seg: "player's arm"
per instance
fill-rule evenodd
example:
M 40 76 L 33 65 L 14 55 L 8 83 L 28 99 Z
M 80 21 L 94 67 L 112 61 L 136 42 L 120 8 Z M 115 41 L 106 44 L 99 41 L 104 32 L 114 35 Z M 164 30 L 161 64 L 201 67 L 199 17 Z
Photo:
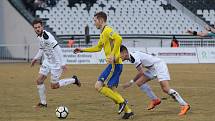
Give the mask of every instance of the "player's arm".
M 138 67 L 135 68 L 139 71 L 138 72 L 134 78 L 132 79 L 134 80 L 131 80 L 123 85 L 123 89 L 125 89 L 131 86 L 132 86 L 132 84 L 136 82 L 141 81 L 141 78 L 140 77 L 144 75 L 144 69 L 141 63 Z
M 199 36 L 203 37 L 208 36 L 208 32 L 207 31 L 201 32 L 194 31 L 190 30 L 188 30 L 187 33 L 188 33 L 195 36 Z
M 118 50 L 119 49 L 122 42 L 122 38 L 119 34 L 115 33 L 112 35 L 112 39 L 114 42 L 114 46 L 112 50 L 111 55 L 115 55 Z
M 75 55 L 76 53 L 87 52 L 98 52 L 102 50 L 103 45 L 100 39 L 98 43 L 98 44 L 92 47 L 86 48 L 76 48 L 74 51 Z
M 43 54 L 43 50 L 40 48 L 36 55 L 31 62 L 31 67 L 34 66 L 34 65 L 37 61 L 38 60 L 41 58 Z
M 67 69 L 65 61 L 63 55 L 62 51 L 59 45 L 56 45 L 54 48 L 54 50 L 58 55 L 60 59 L 61 66 L 63 70 L 64 71 L 68 70 Z
M 55 38 L 51 33 L 47 33 L 47 39 L 49 39 L 50 44 L 59 57 L 60 61 L 61 67 L 63 69 L 64 73 L 67 69 L 65 61 L 63 55 L 61 48 L 58 44 L 58 43 Z M 45 40 L 45 37 L 44 38 Z
M 98 43 L 98 44 L 92 47 L 82 49 L 83 52 L 98 52 L 102 50 L 103 45 L 100 39 Z
M 134 53 L 130 55 L 131 62 L 135 64 L 136 68 L 138 71 L 138 72 L 134 78 L 132 79 L 134 80 L 131 80 L 125 84 L 123 86 L 124 89 L 130 87 L 134 82 L 138 82 L 144 74 L 144 68 L 141 61 L 140 57 Z
M 136 82 L 140 79 L 140 77 L 144 75 L 144 69 L 142 65 L 143 64 L 139 65 L 136 69 L 138 70 L 138 74 L 134 77 L 133 81 Z
M 112 49 L 110 57 L 107 58 L 108 63 L 113 63 L 119 60 L 120 56 L 116 56 L 117 50 L 118 52 L 122 42 L 122 37 L 117 33 L 113 31 L 109 32 L 111 33 L 107 33 L 112 40 L 114 44 L 113 45 L 113 49 Z

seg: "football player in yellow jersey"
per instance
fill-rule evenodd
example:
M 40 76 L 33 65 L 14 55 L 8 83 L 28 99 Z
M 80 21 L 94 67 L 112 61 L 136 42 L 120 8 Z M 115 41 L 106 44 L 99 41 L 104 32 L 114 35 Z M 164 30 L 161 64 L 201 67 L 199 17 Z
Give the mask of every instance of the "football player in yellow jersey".
M 123 119 L 128 119 L 132 116 L 134 115 L 134 114 L 129 107 L 128 108 L 127 101 L 115 90 L 114 90 L 118 85 L 120 76 L 123 68 L 122 60 L 120 57 L 120 46 L 122 42 L 122 37 L 117 33 L 109 26 L 107 26 L 106 21 L 107 21 L 107 17 L 106 13 L 102 12 L 99 12 L 94 15 L 94 24 L 96 28 L 101 30 L 100 39 L 98 42 L 98 44 L 92 47 L 88 48 L 76 48 L 73 53 L 88 52 L 97 52 L 102 50 L 103 47 L 108 65 L 98 78 L 98 80 L 95 85 L 96 90 L 100 93 L 113 100 L 119 107 L 118 114 L 119 114 L 124 111 L 125 111 L 125 113 L 122 118 Z M 108 82 L 105 86 L 104 82 L 106 81 Z

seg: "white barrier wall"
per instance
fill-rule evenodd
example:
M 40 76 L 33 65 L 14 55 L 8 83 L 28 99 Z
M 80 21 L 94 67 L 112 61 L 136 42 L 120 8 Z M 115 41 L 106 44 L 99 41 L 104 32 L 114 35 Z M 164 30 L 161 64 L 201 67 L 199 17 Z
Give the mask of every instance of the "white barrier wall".
M 199 63 L 215 63 L 215 49 L 213 48 L 197 48 L 198 57 L 199 61 Z
M 128 48 L 129 51 L 141 51 L 147 53 L 152 54 L 162 59 L 166 62 L 171 64 L 172 63 L 176 64 L 176 63 L 180 64 L 191 63 L 215 63 L 215 48 L 168 48 L 158 48 L 152 47 L 154 48 Z M 62 51 L 68 65 L 69 64 L 105 64 L 105 56 L 103 51 L 94 53 L 86 53 L 74 54 L 73 51 L 75 49 L 69 48 L 63 48 Z M 125 62 L 125 64 L 128 64 L 130 62 Z
M 75 49 L 69 48 L 62 48 L 63 55 L 65 59 L 67 64 L 103 64 L 107 63 L 105 61 L 105 56 L 103 50 L 102 52 L 90 53 L 86 53 L 74 54 L 73 51 Z
M 147 53 L 152 54 L 158 57 L 159 58 L 163 59 L 166 63 L 198 63 L 198 59 L 196 49 L 194 48 L 147 48 Z

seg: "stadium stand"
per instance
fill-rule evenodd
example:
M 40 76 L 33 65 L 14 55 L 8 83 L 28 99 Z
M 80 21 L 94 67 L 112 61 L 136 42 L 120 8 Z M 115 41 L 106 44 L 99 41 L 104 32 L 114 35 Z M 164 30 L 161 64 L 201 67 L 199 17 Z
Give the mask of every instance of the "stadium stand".
M 177 0 L 187 8 L 200 17 L 208 23 L 208 24 L 213 25 L 214 25 L 215 21 L 215 7 L 214 9 L 215 1 L 213 0 Z
M 210 21 L 210 24 L 214 24 L 214 16 L 213 1 L 206 0 L 201 1 L 199 0 L 125 0 L 9 0 L 0 2 L 2 6 L 8 5 L 10 9 L 6 9 L 6 7 L 2 7 L 3 9 L 0 13 L 2 15 L 6 15 L 5 18 L 6 22 L 1 25 L 7 23 L 9 29 L 14 27 L 10 27 L 18 22 L 14 21 L 9 22 L 6 20 L 12 20 L 8 13 L 12 14 L 11 10 L 14 14 L 12 16 L 20 14 L 24 19 L 30 23 L 21 28 L 27 28 L 32 29 L 31 22 L 36 17 L 43 18 L 45 25 L 45 29 L 53 33 L 58 41 L 60 46 L 65 48 L 70 47 L 74 48 L 77 47 L 88 47 L 95 44 L 99 38 L 99 31 L 93 25 L 93 17 L 96 11 L 105 11 L 108 15 L 109 19 L 108 24 L 114 27 L 123 37 L 123 44 L 130 47 L 170 47 L 172 37 L 175 36 L 179 42 L 180 47 L 215 47 L 215 43 L 214 38 L 208 37 L 199 37 L 185 34 L 186 30 L 190 28 L 197 31 L 201 31 L 204 30 L 203 26 L 207 24 L 202 20 Z M 2 59 L 8 61 L 8 60 L 17 61 L 29 61 L 35 51 L 30 51 L 37 49 L 31 40 L 35 33 L 32 30 L 32 33 L 27 32 L 27 34 L 16 34 L 20 40 L 18 45 L 17 42 L 17 38 L 12 45 L 9 41 L 13 42 L 9 33 L 1 37 L 0 54 Z M 11 31 L 15 32 L 17 30 L 20 31 L 16 25 L 17 29 Z M 191 3 L 195 1 L 200 3 Z M 192 8 L 188 7 L 189 3 Z M 11 30 L 7 29 L 10 34 Z M 29 44 L 25 42 L 29 40 Z M 205 4 L 207 1 L 211 2 Z
M 39 0 L 8 0 L 15 9 L 29 22 L 30 25 L 35 18 L 35 14 L 36 10 L 44 11 L 48 11 L 49 10 L 45 8 L 48 7 L 53 7 L 57 4 L 54 4 L 58 1 L 54 2 L 52 2 L 56 0 L 47 0 L 47 2 L 41 3 L 42 2 L 37 3 L 37 2 L 35 4 L 35 1 L 37 1 Z M 57 37 L 55 33 L 55 32 L 52 31 L 52 27 L 51 29 L 48 25 L 44 25 L 45 29 L 51 32 L 52 32 L 52 34 L 56 37 Z M 53 1 L 51 2 L 48 1 Z
M 168 47 L 170 42 L 173 35 L 179 36 L 180 47 L 199 47 L 208 46 L 210 47 L 215 46 L 215 44 L 211 38 L 205 39 L 188 36 L 185 33 L 187 29 L 192 28 L 193 30 L 200 31 L 204 30 L 203 26 L 205 25 L 205 22 L 201 23 L 202 20 L 197 16 L 195 14 L 191 15 L 189 9 L 185 10 L 184 5 L 185 3 L 177 1 L 177 5 L 173 2 L 177 0 L 27 0 L 29 1 L 21 0 L 9 0 L 14 7 L 28 20 L 33 17 L 28 17 L 23 7 L 16 6 L 22 1 L 23 5 L 20 4 L 20 6 L 26 6 L 26 8 L 34 17 L 38 17 L 43 18 L 46 24 L 46 29 L 54 34 L 57 38 L 62 47 L 67 47 L 69 40 L 74 40 L 73 47 L 85 47 L 90 46 L 95 43 L 98 38 L 99 31 L 93 26 L 93 22 L 92 18 L 95 12 L 100 11 L 104 11 L 108 13 L 109 19 L 108 24 L 112 26 L 123 36 L 124 42 L 129 43 L 128 46 L 155 46 Z M 88 31 L 86 35 L 85 27 L 89 28 L 89 33 Z M 33 10 L 29 10 L 32 6 L 36 6 Z M 27 6 L 25 2 L 29 2 Z M 201 7 L 197 7 L 196 9 Z
M 165 0 L 97 0 L 94 2 L 87 2 L 79 1 L 75 2 L 74 0 L 71 4 L 71 0 L 61 0 L 57 2 L 55 7 L 46 7 L 47 11 L 37 10 L 36 13 L 37 16 L 44 19 L 47 19 L 47 24 L 55 31 L 57 35 L 84 35 L 84 27 L 88 25 L 90 30 L 90 34 L 99 34 L 99 32 L 93 25 L 92 18 L 95 12 L 100 11 L 104 11 L 108 13 L 109 19 L 108 23 L 116 29 L 119 33 L 124 34 L 180 34 L 184 34 L 188 28 L 192 28 L 198 31 L 204 29 L 199 24 L 195 22 L 190 18 L 187 15 L 183 14 L 181 10 L 178 10 L 172 6 Z

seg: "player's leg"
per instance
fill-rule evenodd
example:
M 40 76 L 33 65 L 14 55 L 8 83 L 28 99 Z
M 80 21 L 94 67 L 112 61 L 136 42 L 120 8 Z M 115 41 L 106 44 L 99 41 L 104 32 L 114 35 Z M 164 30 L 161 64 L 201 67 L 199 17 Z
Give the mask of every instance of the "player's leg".
M 124 109 L 128 109 L 124 111 L 127 112 L 131 112 L 131 110 L 127 105 L 126 107 L 127 101 L 121 96 L 122 95 L 118 93 L 115 89 L 115 87 L 116 89 L 119 83 L 120 76 L 123 68 L 123 64 L 114 64 L 116 65 L 112 65 L 113 71 L 113 72 L 110 79 L 109 80 L 107 84 L 109 88 L 113 90 L 114 94 L 117 98 L 116 101 L 118 105 L 119 103 L 119 108 L 118 113 L 120 114 Z
M 101 74 L 99 77 L 99 78 L 95 85 L 96 90 L 99 92 L 112 100 L 117 104 L 121 104 L 125 102 L 125 100 L 121 97 L 115 93 L 114 92 L 111 88 L 113 87 L 108 85 L 107 87 L 106 85 L 105 87 L 104 82 L 105 81 L 109 78 L 107 77 L 112 77 L 112 76 L 114 72 L 113 73 L 112 69 L 113 71 L 115 66 L 111 64 L 109 64 Z M 119 69 L 120 73 L 122 72 Z M 122 70 L 122 67 L 121 68 Z M 124 107 L 123 108 L 124 110 Z
M 53 89 L 57 89 L 57 88 L 71 84 L 75 84 L 80 87 L 81 85 L 81 84 L 78 78 L 76 77 L 78 76 L 74 76 L 70 78 L 62 79 L 61 80 L 59 79 L 62 73 L 62 69 L 51 69 L 51 88 Z
M 115 102 L 118 103 L 114 100 L 116 100 L 116 97 L 111 89 L 104 85 L 104 83 L 108 78 L 111 72 L 112 68 L 111 64 L 109 64 L 101 74 L 98 79 L 98 80 L 95 84 L 95 89 L 100 93 L 111 99 Z
M 120 114 L 124 109 L 124 116 L 123 114 L 122 119 L 127 119 L 131 118 L 134 114 L 128 105 L 127 106 L 128 101 L 122 97 L 122 95 L 118 92 L 117 92 L 115 88 L 116 88 L 118 84 L 120 82 L 116 80 L 119 80 L 120 76 L 120 74 L 117 74 L 118 70 L 117 72 L 118 69 L 116 69 L 116 73 L 115 74 L 112 76 L 113 78 L 109 80 L 108 85 L 110 88 L 112 85 L 112 89 L 117 97 L 118 97 L 118 101 L 119 99 L 124 102 L 120 103 L 118 103 L 119 108 L 118 110 L 118 114 Z M 114 80 L 116 81 L 112 81 L 113 80 Z M 116 86 L 114 86 L 115 84 Z
M 187 105 L 187 104 L 179 94 L 178 92 L 171 88 L 170 89 L 169 82 L 166 80 L 162 80 L 164 81 L 160 81 L 160 84 L 163 91 L 164 92 L 168 94 L 173 97 L 176 101 L 178 101 L 180 105 Z
M 184 100 L 180 95 L 178 92 L 171 88 L 170 89 L 169 82 L 166 80 L 162 81 L 160 81 L 160 84 L 163 91 L 171 96 L 180 104 L 181 108 L 181 113 L 180 111 L 179 115 L 185 115 L 190 108 L 189 104 L 185 101 Z
M 108 87 L 104 85 L 104 82 L 108 79 L 109 75 L 111 75 L 112 66 L 110 63 L 101 74 L 98 79 L 98 80 L 95 85 L 95 89 L 100 93 L 111 99 L 116 103 L 118 103 L 117 100 L 117 98 L 113 91 L 113 90 Z
M 131 118 L 134 114 L 130 108 L 127 104 L 128 103 L 127 100 L 125 100 L 114 88 L 116 87 L 112 87 L 112 88 L 114 91 L 114 92 L 118 97 L 119 98 L 124 99 L 124 102 L 122 103 L 117 104 L 119 107 L 118 113 L 120 114 L 124 109 L 125 114 L 124 112 L 124 115 L 122 117 L 122 119 L 127 119 Z
M 111 72 L 112 68 L 111 64 L 109 64 L 103 71 L 100 75 L 97 82 L 95 84 L 95 89 L 99 92 L 103 94 L 103 92 L 102 88 L 104 87 L 104 92 L 106 90 L 106 86 L 104 86 L 104 83 L 108 78 Z M 107 92 L 108 94 L 108 91 Z
M 114 66 L 113 64 L 114 71 L 110 79 L 107 84 L 110 89 L 112 89 L 117 98 L 116 103 L 117 101 L 118 107 L 119 105 L 118 114 L 119 114 L 124 110 L 125 112 L 122 118 L 123 119 L 128 119 L 132 116 L 134 115 L 134 114 L 127 104 L 127 100 L 124 99 L 119 92 L 117 92 L 115 88 L 117 88 L 117 87 L 119 83 L 120 76 L 123 68 L 123 65 L 121 64 L 115 64 Z
M 136 82 L 137 86 L 140 87 L 141 91 L 147 94 L 147 95 L 151 100 L 151 101 L 147 109 L 149 110 L 153 109 L 158 105 L 162 102 L 161 101 L 154 93 L 151 88 L 146 82 L 147 82 L 155 78 L 154 74 L 149 70 L 148 70 L 146 71 L 145 71 L 143 76 L 139 77 L 141 78 L 141 81 Z
M 70 84 L 74 84 L 78 86 L 79 87 L 81 87 L 81 83 L 77 76 L 75 75 L 74 75 L 70 78 L 61 79 L 59 82 L 59 86 L 62 87 L 60 86 L 65 86 Z
M 155 65 L 155 66 L 157 74 L 158 79 L 160 83 L 161 87 L 163 91 L 164 92 L 168 94 L 174 98 L 180 105 L 181 107 L 182 105 L 181 113 L 180 111 L 179 115 L 183 115 L 186 114 L 186 113 L 190 108 L 189 104 L 186 102 L 184 100 L 177 91 L 176 91 L 170 87 L 169 82 L 170 78 L 167 66 L 164 62 L 161 62 Z
M 36 80 L 38 91 L 38 95 L 39 93 L 40 102 L 35 106 L 38 107 L 47 107 L 46 96 L 45 91 L 46 91 L 44 83 L 45 78 L 46 79 L 49 72 L 49 70 L 48 66 L 47 66 L 43 64 L 40 68 L 39 73 L 39 75 L 37 79 Z

